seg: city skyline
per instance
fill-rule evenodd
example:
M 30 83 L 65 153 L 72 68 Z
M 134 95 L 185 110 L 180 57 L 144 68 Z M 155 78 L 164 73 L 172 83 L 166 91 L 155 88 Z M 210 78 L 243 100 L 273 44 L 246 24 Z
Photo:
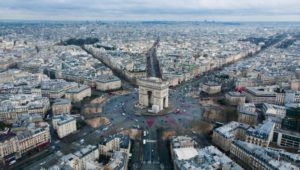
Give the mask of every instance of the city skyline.
M 0 19 L 3 20 L 104 20 L 127 21 L 157 20 L 168 21 L 198 21 L 205 20 L 228 21 L 300 21 L 300 1 L 294 0 L 282 1 L 284 0 L 266 0 L 262 1 L 256 0 L 252 1 L 248 0 L 243 1 L 233 0 L 193 0 L 183 1 L 177 0 L 173 1 L 167 0 L 162 1 L 154 0 L 145 0 L 141 1 L 133 0 L 127 0 L 123 1 L 117 0 L 103 0 L 99 1 L 93 0 L 87 3 L 81 0 L 39 0 L 41 1 L 35 0 L 24 1 L 16 0 L 6 1 L 0 0 Z
M 0 170 L 13 169 L 54 170 L 184 170 L 209 169 L 260 170 L 300 170 L 300 9 L 300 0 L 122 0 L 0 0 Z

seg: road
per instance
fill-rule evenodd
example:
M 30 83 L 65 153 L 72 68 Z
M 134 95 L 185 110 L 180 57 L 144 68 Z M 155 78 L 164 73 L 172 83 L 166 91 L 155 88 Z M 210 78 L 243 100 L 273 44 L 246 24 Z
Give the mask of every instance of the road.
M 159 39 L 155 41 L 153 45 L 148 51 L 146 54 L 147 67 L 146 68 L 147 72 L 147 76 L 149 77 L 153 77 L 162 78 L 162 75 L 159 62 L 157 58 L 157 50 L 159 43 Z

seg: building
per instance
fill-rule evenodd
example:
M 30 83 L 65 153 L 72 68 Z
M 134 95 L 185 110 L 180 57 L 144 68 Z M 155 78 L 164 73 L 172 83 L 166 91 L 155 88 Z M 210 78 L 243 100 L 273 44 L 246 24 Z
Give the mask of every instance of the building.
M 182 148 L 193 147 L 197 144 L 196 143 L 191 137 L 187 136 L 176 136 L 172 138 L 171 141 L 171 148 Z
M 79 159 L 81 166 L 82 169 L 89 169 L 90 164 L 96 162 L 99 158 L 99 151 L 97 147 L 98 146 L 89 145 L 82 148 L 74 153 L 73 154 Z
M 290 90 L 291 91 L 286 91 L 285 99 L 285 103 L 287 104 L 292 103 L 300 103 L 300 91 L 296 91 Z
M 45 116 L 50 107 L 50 103 L 48 98 L 39 96 L 23 94 L 19 94 L 17 95 L 8 95 L 2 102 L 0 98 L 0 121 L 2 121 L 6 123 L 14 123 L 19 120 L 19 116 L 22 114 L 40 114 L 41 116 Z
M 204 83 L 202 86 L 202 91 L 208 94 L 213 95 L 211 94 L 216 94 L 220 92 L 221 92 L 221 87 L 223 87 L 219 84 L 218 83 L 209 81 L 209 82 Z
M 70 90 L 71 89 L 76 88 L 79 86 L 75 83 L 66 82 L 65 80 L 57 79 L 50 79 L 52 80 L 44 81 L 41 84 L 42 96 L 47 97 L 51 100 L 53 99 L 62 98 L 65 94 L 66 90 Z
M 121 85 L 121 80 L 117 77 L 113 75 L 103 75 L 99 77 L 97 78 L 99 78 L 96 82 L 96 88 L 97 90 L 106 91 L 116 90 L 121 88 L 122 84 Z
M 246 132 L 246 142 L 255 144 L 260 146 L 267 147 L 268 147 L 270 142 L 272 141 L 273 137 L 273 136 L 275 125 L 276 124 L 269 120 L 268 120 L 263 123 L 258 125 L 255 129 L 251 128 L 249 128 Z
M 246 87 L 245 91 L 243 91 L 243 93 L 246 97 L 246 101 L 252 103 L 258 104 L 263 103 L 275 104 L 279 104 L 280 105 L 284 103 L 285 95 L 284 93 L 277 88 L 272 86 L 267 86 L 269 87 Z
M 291 83 L 291 89 L 297 91 L 299 91 L 300 89 L 300 79 L 295 79 L 297 80 L 292 80 Z
M 56 131 L 59 138 L 62 138 L 76 131 L 77 129 L 76 123 L 76 119 L 74 117 L 64 114 L 66 115 L 58 115 L 53 117 L 52 121 L 53 127 Z
M 197 149 L 195 153 L 195 157 L 193 151 L 189 152 L 189 148 L 180 148 L 174 149 L 175 155 L 174 153 L 175 157 L 174 161 L 176 166 L 175 169 L 180 170 L 202 169 L 213 169 L 234 170 L 242 170 L 243 168 L 241 167 L 214 146 L 208 146 L 206 147 L 201 149 Z M 192 158 L 186 157 L 188 155 L 193 156 Z
M 171 143 L 171 154 L 175 170 L 208 169 L 213 169 L 236 170 L 242 170 L 242 168 L 228 157 L 219 150 L 213 146 L 208 146 L 204 148 L 195 148 L 195 146 L 196 142 L 191 138 L 187 136 L 177 136 L 172 138 Z
M 56 170 L 67 169 L 74 170 L 72 169 L 77 170 L 82 170 L 82 165 L 83 167 L 82 163 L 79 158 L 75 155 L 71 153 L 66 155 L 65 155 L 60 159 L 61 163 L 59 164 L 54 165 L 50 167 L 49 166 L 49 170 Z
M 160 112 L 161 111 L 169 106 L 169 97 L 168 99 L 169 91 L 168 82 L 165 82 L 158 78 L 152 77 L 144 79 L 140 79 L 138 80 L 139 90 L 139 105 L 143 106 L 144 107 L 148 107 L 153 108 L 149 111 L 156 113 Z
M 286 116 L 286 109 L 285 107 L 272 104 L 270 104 L 264 103 L 262 109 L 263 113 L 267 116 L 270 115 L 270 116 L 275 115 L 273 116 L 278 115 L 283 118 Z
M 251 112 L 247 111 L 243 110 L 245 111 L 239 111 L 238 114 L 238 122 L 247 124 L 251 126 L 255 126 L 257 124 L 258 114 L 257 112 Z
M 241 111 L 255 112 L 256 111 L 256 107 L 254 103 L 245 103 L 243 104 L 238 106 L 238 110 Z
M 15 132 L 17 133 L 18 143 L 18 151 L 20 155 L 22 155 L 31 150 L 36 149 L 42 149 L 47 146 L 48 146 L 51 140 L 50 132 L 48 123 L 44 122 L 39 122 L 41 123 L 30 123 L 26 130 L 19 132 Z
M 28 111 L 26 109 L 25 107 L 6 106 L 0 106 L 0 121 L 2 121 L 9 124 L 12 123 L 16 122 L 18 120 L 19 114 L 21 114 Z
M 267 120 L 271 120 L 272 122 L 276 123 L 276 127 L 279 128 L 281 127 L 282 121 L 286 116 L 286 109 L 285 107 L 271 104 L 264 103 L 262 109 L 262 111 L 265 116 Z
M 230 150 L 231 145 L 232 141 L 237 139 L 241 140 L 245 140 L 245 134 L 247 130 L 249 127 L 249 125 L 233 121 L 225 125 L 215 129 L 213 132 L 212 138 L 212 142 L 222 149 L 223 150 L 227 152 Z
M 237 88 L 252 87 L 257 85 L 256 79 L 255 78 L 247 77 L 238 77 L 235 81 L 235 87 Z
M 0 161 L 1 161 L 5 164 L 9 164 L 17 159 L 18 155 L 18 142 L 16 134 L 12 132 L 9 131 L 11 130 L 6 130 L 2 132 L 0 132 Z
M 243 93 L 235 92 L 228 92 L 227 94 L 226 92 L 225 98 L 227 103 L 231 105 L 239 105 L 244 104 L 246 99 L 245 95 L 241 94 Z
M 300 168 L 293 162 L 292 161 L 288 161 L 279 152 L 263 147 L 253 144 L 248 143 L 241 141 L 237 140 L 233 142 L 230 150 L 230 154 L 237 160 L 242 163 L 243 167 L 247 169 L 260 170 L 266 170 L 270 169 L 279 170 L 296 170 Z M 298 156 L 295 154 L 290 154 L 291 157 L 296 156 Z
M 71 101 L 67 99 L 56 99 L 53 104 L 52 107 L 52 111 L 53 115 L 68 114 L 70 113 L 72 105 L 71 106 Z
M 131 144 L 130 139 L 128 135 L 118 134 L 113 135 L 109 136 L 102 141 L 100 143 L 98 147 L 99 147 L 99 154 L 102 155 L 107 156 L 111 158 L 110 161 L 106 167 L 106 168 L 111 169 L 111 168 L 114 169 L 114 167 L 119 170 L 127 169 L 128 165 L 129 155 L 131 147 Z
M 254 126 L 257 124 L 258 114 L 256 111 L 256 108 L 254 104 L 252 103 L 245 103 L 241 105 L 238 108 L 238 122 L 244 123 L 249 125 Z
M 99 147 L 99 151 L 100 155 L 111 156 L 114 151 L 120 151 L 129 154 L 130 149 L 131 147 L 131 143 L 129 137 L 130 136 L 120 134 L 116 134 L 116 135 L 109 136 L 102 141 L 100 142 Z
M 41 122 L 31 123 L 25 122 L 26 126 L 24 127 L 19 128 L 15 128 L 12 130 L 5 130 L 5 132 L 1 132 L 0 137 L 0 159 L 4 164 L 9 165 L 13 163 L 18 159 L 20 158 L 29 151 L 36 149 L 37 150 L 41 150 L 50 145 L 51 138 L 49 129 L 49 125 L 45 122 Z
M 104 170 L 127 170 L 128 155 L 126 153 L 117 151 L 113 153 L 111 159 L 110 157 L 110 161 L 105 165 Z
M 300 148 L 300 133 L 298 132 L 291 131 L 287 130 L 279 129 L 275 129 L 273 136 L 273 138 L 272 142 L 281 147 L 297 149 L 298 151 Z
M 293 105 L 295 106 L 290 106 L 286 108 L 286 115 L 282 122 L 282 129 L 285 129 L 293 131 L 300 131 L 300 105 Z
M 73 102 L 78 102 L 82 101 L 85 97 L 90 97 L 91 95 L 91 88 L 89 86 L 83 85 L 78 85 L 78 87 L 76 88 L 71 89 L 66 91 L 65 95 L 65 99 L 66 98 L 72 101 Z
M 92 145 L 86 145 L 88 146 L 83 146 L 78 149 L 78 151 L 73 152 L 75 153 L 70 153 L 61 157 L 57 163 L 53 165 L 48 168 L 50 170 L 60 170 L 64 169 L 83 170 L 89 169 L 102 170 L 104 167 L 99 163 L 98 162 L 99 156 L 99 152 L 97 147 Z
M 25 71 L 18 70 L 14 69 L 10 69 L 10 70 L 1 73 L 0 76 L 1 78 L 0 83 L 12 83 L 16 86 L 26 85 L 29 87 L 36 87 L 40 85 L 41 81 L 48 78 L 47 76 L 40 73 L 32 74 Z

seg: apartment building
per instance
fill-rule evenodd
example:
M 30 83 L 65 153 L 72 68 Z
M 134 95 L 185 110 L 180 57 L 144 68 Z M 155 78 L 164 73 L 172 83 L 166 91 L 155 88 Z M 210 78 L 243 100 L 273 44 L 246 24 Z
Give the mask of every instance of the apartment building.
M 71 89 L 66 91 L 65 95 L 65 99 L 66 98 L 72 101 L 73 102 L 78 102 L 82 101 L 85 97 L 90 97 L 91 95 L 91 88 L 89 86 L 83 85 L 78 85 L 78 87 L 76 88 Z
M 116 90 L 121 88 L 121 80 L 117 77 L 113 75 L 101 75 L 103 76 L 99 76 L 97 81 L 96 82 L 96 89 L 101 91 L 105 91 Z
M 171 154 L 173 162 L 173 166 L 175 170 L 180 170 L 203 169 L 222 169 L 227 170 L 231 169 L 238 170 L 242 170 L 242 168 L 223 153 L 220 150 L 213 146 L 209 146 L 202 148 L 201 149 L 196 147 L 196 143 L 191 137 L 187 136 L 176 136 L 171 139 Z
M 52 120 L 53 127 L 56 131 L 59 138 L 62 138 L 76 131 L 77 129 L 76 123 L 76 119 L 69 115 L 65 114 L 63 115 L 58 115 L 53 117 Z
M 46 122 L 42 122 L 38 123 L 34 123 L 36 124 L 31 123 L 25 131 L 17 132 L 18 144 L 18 148 L 19 148 L 18 152 L 22 155 L 27 152 L 33 149 L 41 149 L 48 145 L 50 143 L 51 139 L 50 133 L 49 126 Z
M 270 120 L 275 123 L 276 123 L 276 127 L 279 128 L 281 127 L 282 121 L 286 116 L 286 109 L 285 107 L 271 104 L 264 103 L 262 109 L 263 114 L 264 114 L 266 119 L 269 120 Z
M 255 144 L 260 146 L 267 147 L 269 146 L 269 144 L 273 138 L 274 129 L 275 127 L 275 123 L 270 120 L 268 120 L 266 121 L 254 128 L 249 128 L 246 132 L 246 142 Z
M 254 103 L 245 103 L 243 104 L 238 106 L 238 122 L 247 124 L 253 126 L 255 126 L 257 124 L 258 114 L 256 111 L 256 107 L 255 107 Z
M 230 149 L 232 141 L 237 139 L 242 140 L 246 139 L 245 138 L 245 134 L 247 130 L 249 127 L 249 125 L 233 121 L 216 129 L 213 132 L 212 138 L 212 142 L 226 152 L 228 152 Z
M 56 99 L 53 104 L 52 107 L 52 111 L 53 115 L 68 114 L 71 112 L 71 101 L 67 99 Z
M 0 133 L 0 162 L 1 160 L 4 164 L 8 164 L 12 161 L 15 160 L 18 156 L 18 142 L 17 135 L 9 130 L 8 129 Z
M 257 145 L 244 142 L 242 141 L 236 140 L 232 142 L 232 147 L 231 145 L 230 153 L 235 159 L 239 160 L 246 169 L 259 170 L 268 170 L 272 169 L 277 170 L 295 170 L 299 169 L 297 165 L 290 161 L 286 161 L 283 156 L 282 158 L 280 152 L 274 151 Z M 293 154 L 294 157 L 297 154 Z
M 244 104 L 246 99 L 245 95 L 238 92 L 229 92 L 225 94 L 225 98 L 227 103 L 231 105 L 239 105 Z

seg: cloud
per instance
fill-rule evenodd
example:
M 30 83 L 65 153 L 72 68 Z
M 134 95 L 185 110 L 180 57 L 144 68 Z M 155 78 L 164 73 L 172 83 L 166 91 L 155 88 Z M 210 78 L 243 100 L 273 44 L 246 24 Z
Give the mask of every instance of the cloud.
M 90 19 L 117 20 L 195 20 L 203 19 L 226 20 L 285 20 L 290 21 L 295 20 L 300 21 L 300 0 L 0 0 L 0 19 L 18 19 L 65 20 L 86 20 Z

